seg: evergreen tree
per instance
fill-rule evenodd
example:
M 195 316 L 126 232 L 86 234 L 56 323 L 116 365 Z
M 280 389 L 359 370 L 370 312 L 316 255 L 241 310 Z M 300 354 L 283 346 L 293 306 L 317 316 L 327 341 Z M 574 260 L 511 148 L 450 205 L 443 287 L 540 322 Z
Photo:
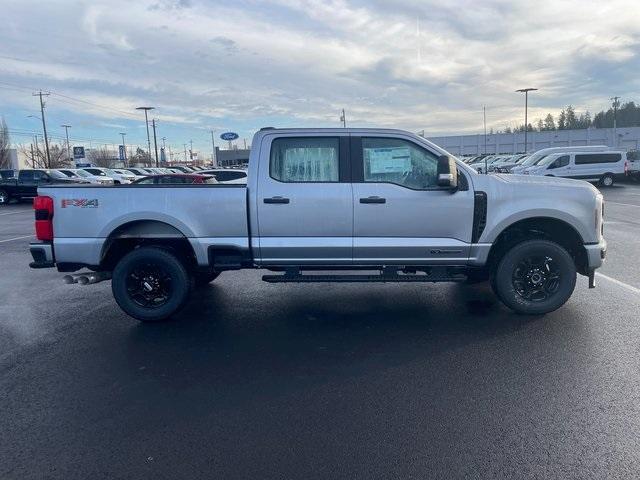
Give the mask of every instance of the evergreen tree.
M 558 121 L 558 130 L 565 130 L 566 128 L 566 115 L 565 110 L 562 110 L 559 116 Z
M 544 129 L 545 131 L 549 131 L 556 130 L 556 127 L 554 119 L 552 114 L 549 113 L 545 118 L 544 123 Z

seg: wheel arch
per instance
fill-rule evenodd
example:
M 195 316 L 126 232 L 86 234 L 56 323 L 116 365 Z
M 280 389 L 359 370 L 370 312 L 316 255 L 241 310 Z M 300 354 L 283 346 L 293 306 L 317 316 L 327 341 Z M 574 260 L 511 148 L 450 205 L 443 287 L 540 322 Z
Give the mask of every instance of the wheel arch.
M 160 220 L 143 219 L 125 222 L 113 229 L 106 239 L 103 245 L 100 260 L 100 267 L 105 270 L 112 270 L 121 258 L 134 249 L 144 246 L 154 246 L 170 251 L 180 258 L 188 267 L 196 265 L 196 256 L 192 246 L 187 237 L 181 230 L 170 224 Z
M 515 245 L 524 241 L 537 238 L 554 241 L 567 250 L 574 260 L 577 271 L 583 275 L 587 275 L 587 261 L 583 238 L 575 227 L 566 221 L 552 217 L 539 216 L 519 220 L 507 226 L 498 234 L 489 251 L 487 263 L 490 269 L 494 268 L 505 253 Z

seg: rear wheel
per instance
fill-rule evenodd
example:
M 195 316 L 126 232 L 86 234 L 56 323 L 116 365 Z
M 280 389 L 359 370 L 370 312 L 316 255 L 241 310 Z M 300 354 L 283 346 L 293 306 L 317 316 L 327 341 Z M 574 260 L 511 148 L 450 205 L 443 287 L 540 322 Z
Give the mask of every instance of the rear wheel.
M 8 204 L 9 203 L 11 198 L 8 192 L 9 191 L 3 190 L 5 189 L 0 189 L 0 205 Z
M 117 264 L 112 274 L 112 291 L 117 303 L 125 313 L 141 321 L 150 322 L 165 320 L 182 308 L 188 299 L 191 285 L 191 279 L 185 267 L 177 257 L 163 249 L 152 247 L 144 247 L 135 250 L 124 256 Z
M 600 177 L 599 184 L 604 187 L 609 187 L 613 186 L 614 182 L 614 179 L 613 174 L 609 173 L 605 173 L 601 178 Z
M 527 314 L 545 314 L 556 310 L 566 302 L 574 291 L 576 280 L 576 268 L 573 260 L 569 253 L 561 246 L 551 241 L 545 240 L 529 240 L 514 246 L 505 254 L 499 263 L 492 280 L 492 286 L 496 294 L 503 303 L 518 313 Z

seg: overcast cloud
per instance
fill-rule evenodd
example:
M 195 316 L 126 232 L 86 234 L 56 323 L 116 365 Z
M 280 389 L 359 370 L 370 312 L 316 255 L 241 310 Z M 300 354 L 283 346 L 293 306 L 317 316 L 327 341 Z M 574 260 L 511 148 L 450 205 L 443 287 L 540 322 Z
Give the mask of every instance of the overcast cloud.
M 245 138 L 260 126 L 337 126 L 340 109 L 345 108 L 350 126 L 384 126 L 426 131 L 427 135 L 480 132 L 482 125 L 482 105 L 487 104 L 489 127 L 500 128 L 521 122 L 523 99 L 513 90 L 531 86 L 541 89 L 531 97 L 530 118 L 535 119 L 550 111 L 554 113 L 571 102 L 578 111 L 605 109 L 611 96 L 640 100 L 640 7 L 637 1 L 434 1 L 428 0 L 362 1 L 322 0 L 230 1 L 179 0 L 121 1 L 0 1 L 3 23 L 0 33 L 0 93 L 0 112 L 13 129 L 35 129 L 39 126 L 26 116 L 37 113 L 38 105 L 30 90 L 37 87 L 109 107 L 105 110 L 60 96 L 49 97 L 46 114 L 54 126 L 70 122 L 77 138 L 117 139 L 117 131 L 127 131 L 132 142 L 143 142 L 143 129 L 133 108 L 145 104 L 156 106 L 160 131 L 175 147 L 193 138 L 196 145 L 206 149 L 209 128 L 238 131 Z

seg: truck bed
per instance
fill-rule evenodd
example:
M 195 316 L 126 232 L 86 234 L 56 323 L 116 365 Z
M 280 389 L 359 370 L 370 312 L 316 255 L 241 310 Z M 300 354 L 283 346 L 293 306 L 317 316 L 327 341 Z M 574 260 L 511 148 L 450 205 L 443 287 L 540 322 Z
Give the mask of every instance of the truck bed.
M 99 263 L 105 240 L 123 226 L 139 225 L 144 235 L 145 225 L 169 225 L 162 233 L 168 237 L 178 232 L 188 239 L 193 246 L 200 264 L 207 264 L 207 247 L 221 245 L 249 249 L 246 192 L 246 185 L 134 185 L 112 186 L 49 186 L 39 188 L 38 194 L 51 197 L 54 201 L 53 229 L 55 234 L 54 249 L 57 262 L 79 262 L 94 266 Z

